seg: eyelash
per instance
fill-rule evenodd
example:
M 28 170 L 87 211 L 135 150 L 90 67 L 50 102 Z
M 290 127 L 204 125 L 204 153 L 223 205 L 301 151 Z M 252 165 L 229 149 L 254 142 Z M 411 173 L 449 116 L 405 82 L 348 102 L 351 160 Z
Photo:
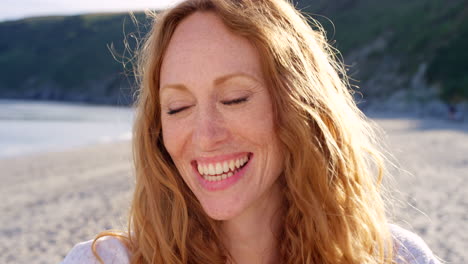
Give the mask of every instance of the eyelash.
M 170 110 L 167 112 L 167 114 L 172 115 L 176 114 L 190 107 L 188 106 L 184 107 L 178 109 Z
M 235 99 L 228 101 L 223 101 L 221 102 L 225 105 L 230 105 L 239 104 L 247 101 L 248 99 L 248 97 L 242 97 L 240 98 Z
M 233 100 L 227 101 L 223 101 L 220 103 L 223 103 L 225 105 L 233 105 L 242 103 L 248 101 L 248 97 L 241 97 L 243 98 L 238 98 Z M 185 106 L 187 107 L 182 107 L 178 109 L 170 110 L 167 113 L 167 114 L 172 115 L 176 114 L 184 110 L 189 108 L 191 106 Z

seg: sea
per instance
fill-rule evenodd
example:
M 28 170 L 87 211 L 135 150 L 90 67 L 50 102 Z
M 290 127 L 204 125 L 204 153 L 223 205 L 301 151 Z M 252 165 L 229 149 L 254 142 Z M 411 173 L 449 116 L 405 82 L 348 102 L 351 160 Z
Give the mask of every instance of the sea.
M 12 157 L 35 153 L 64 150 L 93 144 L 127 140 L 131 140 L 131 132 L 134 115 L 134 110 L 130 107 L 116 107 L 80 104 L 38 101 L 8 100 L 0 99 L 0 158 Z

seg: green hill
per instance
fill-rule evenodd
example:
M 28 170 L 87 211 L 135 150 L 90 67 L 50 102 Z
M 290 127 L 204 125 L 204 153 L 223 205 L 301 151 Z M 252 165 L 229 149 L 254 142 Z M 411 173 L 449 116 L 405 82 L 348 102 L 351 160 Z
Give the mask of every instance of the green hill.
M 120 58 L 114 59 L 109 49 L 113 47 L 117 52 L 117 56 L 124 55 L 124 37 L 131 43 L 133 33 L 140 31 L 144 32 L 148 29 L 143 25 L 137 30 L 129 14 L 94 14 L 90 15 L 72 16 L 43 17 L 0 23 L 0 97 L 45 99 L 79 101 L 115 104 L 119 103 L 126 104 L 130 103 L 131 95 L 129 88 L 132 81 L 120 62 L 125 59 Z M 145 18 L 143 14 L 136 14 L 137 19 L 144 24 Z
M 468 0 L 402 0 L 386 1 L 364 0 L 329 0 L 307 1 L 295 1 L 297 7 L 323 24 L 335 46 L 343 53 L 346 64 L 352 65 L 349 71 L 352 78 L 358 79 L 365 97 L 386 97 L 401 89 L 409 89 L 414 83 L 415 76 L 422 70 L 424 87 L 436 87 L 438 96 L 446 101 L 459 101 L 468 99 L 468 19 Z M 125 37 L 133 44 L 131 34 L 137 32 L 144 34 L 148 29 L 148 22 L 142 13 L 136 15 L 139 25 L 138 31 L 128 14 L 98 14 L 77 16 L 41 17 L 0 23 L 0 98 L 25 98 L 80 101 L 116 104 L 131 104 L 132 84 L 130 70 L 114 59 L 108 47 L 113 45 L 118 54 L 129 57 L 122 42 Z
M 403 77 L 402 88 L 410 86 L 411 79 L 417 72 L 421 65 L 425 65 L 426 70 L 424 78 L 430 84 L 440 87 L 439 96 L 446 101 L 468 100 L 468 0 L 400 0 L 386 1 L 364 0 L 336 0 L 332 1 L 322 0 L 310 5 L 305 3 L 313 1 L 303 1 L 298 5 L 304 7 L 302 10 L 310 14 L 319 14 L 325 16 L 328 20 L 316 15 L 311 15 L 320 21 L 327 30 L 330 39 L 336 40 L 335 46 L 343 53 L 345 58 L 350 57 L 358 51 L 368 51 L 363 61 L 357 65 L 358 74 L 355 78 L 364 82 L 372 78 L 376 74 L 381 74 L 389 68 Z M 369 90 L 373 87 L 364 87 L 371 95 L 376 93 Z M 396 87 L 387 87 L 387 95 Z M 348 65 L 355 62 L 351 61 L 345 61 Z M 398 64 L 394 67 L 390 67 L 392 63 Z M 334 22 L 334 28 L 330 21 Z

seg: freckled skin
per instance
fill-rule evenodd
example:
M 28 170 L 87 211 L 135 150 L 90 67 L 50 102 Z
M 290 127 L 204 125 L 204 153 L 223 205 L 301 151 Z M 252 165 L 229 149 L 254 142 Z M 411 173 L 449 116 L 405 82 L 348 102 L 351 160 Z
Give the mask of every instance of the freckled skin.
M 239 216 L 265 207 L 271 197 L 279 196 L 278 188 L 274 188 L 276 182 L 283 169 L 283 159 L 280 153 L 279 142 L 274 132 L 272 102 L 263 77 L 258 53 L 252 44 L 246 39 L 230 32 L 215 14 L 197 12 L 183 20 L 177 28 L 171 40 L 163 60 L 160 78 L 160 88 L 162 111 L 162 128 L 164 144 L 185 182 L 196 196 L 209 216 L 218 220 L 229 220 Z M 225 190 L 211 191 L 204 189 L 198 181 L 190 162 L 200 157 L 212 157 L 243 152 L 254 153 L 245 174 L 234 184 Z M 219 85 L 213 83 L 218 77 L 239 73 L 252 77 L 238 76 L 231 78 Z M 228 105 L 223 102 L 240 98 L 248 98 L 244 102 Z M 173 84 L 181 84 L 187 88 L 181 89 L 165 88 Z M 182 108 L 180 112 L 170 115 L 168 111 Z

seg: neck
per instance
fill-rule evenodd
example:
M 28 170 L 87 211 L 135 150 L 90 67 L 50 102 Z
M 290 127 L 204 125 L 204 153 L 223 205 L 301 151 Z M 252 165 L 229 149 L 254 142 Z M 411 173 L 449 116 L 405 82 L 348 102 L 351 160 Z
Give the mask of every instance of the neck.
M 282 214 L 281 208 L 282 202 L 282 198 L 279 185 L 275 183 L 268 192 L 261 197 L 258 201 L 247 209 L 240 215 L 228 221 L 223 222 L 222 227 L 225 238 L 225 242 L 234 263 L 238 264 L 251 263 L 273 264 L 278 262 L 278 247 L 277 236 L 281 225 L 280 221 Z

